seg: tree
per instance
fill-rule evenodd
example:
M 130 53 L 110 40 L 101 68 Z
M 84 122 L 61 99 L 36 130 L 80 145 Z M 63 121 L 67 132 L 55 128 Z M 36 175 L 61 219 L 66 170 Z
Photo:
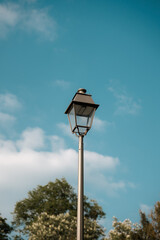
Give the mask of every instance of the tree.
M 150 216 L 152 220 L 152 225 L 155 232 L 155 235 L 157 239 L 160 239 L 160 203 L 159 201 L 155 204 L 154 209 L 153 211 L 152 209 Z
M 141 224 L 141 238 L 145 240 L 156 240 L 155 235 L 154 229 L 152 224 L 149 220 L 149 219 L 146 215 L 146 214 L 141 211 L 140 210 Z
M 119 222 L 116 217 L 115 219 L 114 217 L 113 225 L 114 229 L 110 230 L 108 239 L 106 240 L 160 240 L 160 202 L 157 202 L 155 205 L 153 210 L 152 210 L 148 216 L 146 216 L 146 214 L 144 212 L 140 211 L 140 224 L 132 224 L 130 220 L 128 219 L 124 220 L 123 222 Z
M 136 237 L 138 237 L 138 233 L 140 229 L 140 225 L 138 224 L 133 224 L 129 219 L 125 219 L 123 222 L 119 221 L 118 220 L 115 216 L 113 222 L 112 226 L 115 228 L 109 231 L 109 237 L 105 240 L 140 240 L 140 239 Z
M 153 211 L 152 209 L 150 213 L 147 217 L 146 214 L 141 211 L 140 212 L 141 221 L 142 229 L 142 238 L 146 240 L 159 240 L 160 238 L 160 202 L 158 201 L 155 205 Z
M 64 179 L 58 180 L 57 178 L 55 182 L 50 182 L 44 186 L 39 186 L 28 193 L 28 197 L 23 200 L 16 203 L 13 215 L 14 217 L 14 226 L 17 227 L 21 226 L 23 234 L 27 229 L 27 231 L 31 228 L 27 228 L 37 222 L 42 213 L 46 213 L 48 217 L 49 216 L 53 216 L 55 217 L 61 215 L 65 216 L 66 213 L 69 213 L 69 215 L 73 220 L 77 214 L 77 196 L 72 186 Z M 90 200 L 84 195 L 84 215 L 86 219 L 90 219 L 92 223 L 92 221 L 96 221 L 106 216 L 102 209 L 95 200 Z
M 56 240 L 75 240 L 76 238 L 76 217 L 70 216 L 69 212 L 65 214 L 60 214 L 56 216 L 54 215 L 49 215 L 46 213 L 41 213 L 39 217 L 38 216 L 37 221 L 33 222 L 32 225 L 28 226 L 29 234 L 29 240 L 38 240 L 42 239 L 49 240 L 53 239 Z M 97 239 L 101 236 L 104 236 L 104 229 L 100 226 L 97 223 L 97 221 L 86 218 L 85 217 L 84 224 L 84 239 L 86 240 L 90 240 Z
M 2 218 L 0 213 L 0 239 L 3 240 L 8 240 L 9 238 L 8 234 L 10 234 L 12 230 L 12 227 L 8 224 L 6 222 L 7 219 L 6 218 Z

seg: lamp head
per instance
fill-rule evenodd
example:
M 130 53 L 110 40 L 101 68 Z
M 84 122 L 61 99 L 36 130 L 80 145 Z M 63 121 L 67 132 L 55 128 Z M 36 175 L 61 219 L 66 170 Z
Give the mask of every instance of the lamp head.
M 77 135 L 86 135 L 87 133 L 90 129 L 91 128 L 94 116 L 96 109 L 100 106 L 97 104 L 95 104 L 90 94 L 86 94 L 86 89 L 80 88 L 74 96 L 71 102 L 65 112 L 68 116 L 71 128 L 72 133 L 74 133 Z

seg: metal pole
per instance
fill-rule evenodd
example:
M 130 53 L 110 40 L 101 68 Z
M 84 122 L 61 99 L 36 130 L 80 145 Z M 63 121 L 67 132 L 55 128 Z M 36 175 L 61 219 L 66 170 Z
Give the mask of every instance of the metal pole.
M 83 186 L 83 137 L 81 134 L 79 137 L 79 155 L 78 178 L 78 199 L 77 216 L 77 240 L 83 240 L 84 230 L 84 221 L 83 204 L 83 197 L 84 193 Z

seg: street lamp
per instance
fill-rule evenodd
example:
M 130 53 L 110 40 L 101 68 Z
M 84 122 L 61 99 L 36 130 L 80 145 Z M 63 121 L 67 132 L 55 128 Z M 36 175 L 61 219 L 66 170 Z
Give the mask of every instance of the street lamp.
M 71 129 L 72 133 L 75 133 L 79 138 L 79 154 L 78 175 L 78 196 L 77 217 L 77 240 L 83 240 L 84 232 L 83 234 L 84 226 L 84 222 L 83 197 L 84 193 L 83 186 L 83 155 L 83 138 L 91 128 L 95 112 L 99 105 L 94 103 L 93 99 L 92 99 L 91 95 L 87 94 L 85 89 L 81 88 L 77 92 L 74 96 L 71 103 L 70 104 L 65 112 L 68 116 Z

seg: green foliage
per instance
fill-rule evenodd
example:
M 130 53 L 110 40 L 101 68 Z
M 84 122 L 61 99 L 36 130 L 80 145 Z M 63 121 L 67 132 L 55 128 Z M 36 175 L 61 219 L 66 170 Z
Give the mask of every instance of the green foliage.
M 146 214 L 140 211 L 141 220 L 142 230 L 142 239 L 157 240 L 159 240 L 160 238 L 160 203 L 159 201 L 155 204 L 154 208 L 148 216 L 146 216 Z
M 0 240 L 8 240 L 9 238 L 8 234 L 10 234 L 13 229 L 12 228 L 9 224 L 6 223 L 7 218 L 6 220 L 6 218 L 2 218 L 0 215 Z
M 146 215 L 146 214 L 140 211 L 141 221 L 142 229 L 141 234 L 141 238 L 143 239 L 156 240 L 155 235 L 154 229 L 152 224 L 149 220 L 149 219 Z
M 134 240 L 138 240 L 137 235 L 136 233 L 139 232 L 140 227 L 141 226 L 137 224 L 133 224 L 129 219 L 126 219 L 122 222 L 118 221 L 118 219 L 114 217 L 113 224 L 111 225 L 115 228 L 114 229 L 110 230 L 109 234 L 109 238 L 105 240 Z
M 43 186 L 39 186 L 35 189 L 32 191 L 28 192 L 28 197 L 21 201 L 17 202 L 15 207 L 14 214 L 14 220 L 17 225 L 25 224 L 28 225 L 38 217 L 40 213 L 45 212 L 46 212 L 51 215 L 58 215 L 58 214 L 66 212 L 68 210 L 74 214 L 76 209 L 75 205 L 76 199 L 76 195 L 74 192 L 72 187 L 67 183 L 65 179 L 59 180 L 57 178 L 55 182 L 49 182 L 47 185 Z
M 20 235 L 17 235 L 13 236 L 13 239 L 16 240 L 24 240 Z
M 14 227 L 22 227 L 22 232 L 25 233 L 27 228 L 25 228 L 33 225 L 39 218 L 44 212 L 49 216 L 54 216 L 54 217 L 68 213 L 70 217 L 75 218 L 77 214 L 77 196 L 72 186 L 70 186 L 68 182 L 64 179 L 58 180 L 57 178 L 55 182 L 50 182 L 44 186 L 39 186 L 28 193 L 28 197 L 23 200 L 16 203 L 13 215 L 14 217 Z M 90 200 L 84 195 L 84 215 L 85 219 L 90 219 L 91 221 L 90 223 L 95 220 L 95 221 L 104 217 L 105 215 L 102 209 L 95 200 Z
M 155 204 L 154 209 L 155 210 L 151 211 L 150 217 L 152 220 L 152 224 L 155 234 L 156 238 L 159 239 L 160 239 L 160 203 L 159 201 Z
M 57 240 L 75 240 L 76 238 L 76 226 L 77 222 L 76 217 L 70 216 L 69 212 L 65 214 L 60 214 L 56 216 L 54 215 L 48 215 L 47 213 L 43 213 L 38 217 L 37 221 L 33 222 L 28 228 L 30 234 L 29 240 L 37 240 L 41 239 L 50 240 L 52 239 Z M 104 236 L 104 229 L 97 224 L 97 221 L 86 218 L 84 220 L 84 240 L 88 240 L 99 239 L 100 236 Z
M 160 240 L 160 202 L 157 202 L 154 207 L 154 211 L 153 209 L 151 212 L 147 217 L 146 214 L 144 212 L 140 211 L 140 224 L 132 224 L 130 220 L 127 220 L 127 219 L 122 222 L 118 221 L 115 217 L 113 223 L 113 225 L 114 229 L 110 230 L 109 234 L 109 238 L 105 239 L 108 240 Z

